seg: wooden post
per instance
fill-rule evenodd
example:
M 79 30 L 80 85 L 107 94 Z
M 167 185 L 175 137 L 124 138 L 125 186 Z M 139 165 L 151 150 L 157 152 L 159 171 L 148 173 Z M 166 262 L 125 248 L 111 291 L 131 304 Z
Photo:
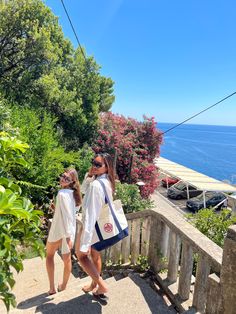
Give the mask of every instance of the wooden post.
M 204 313 L 205 312 L 206 298 L 206 293 L 207 281 L 210 271 L 210 267 L 206 258 L 205 257 L 200 255 L 200 258 L 197 265 L 197 271 L 194 289 L 193 304 L 193 305 L 200 313 Z
M 122 241 L 121 249 L 122 261 L 123 264 L 130 262 L 131 242 L 131 220 L 128 220 L 128 224 L 129 234 L 126 238 L 125 237 Z
M 180 238 L 176 233 L 171 230 L 170 235 L 170 251 L 168 267 L 168 272 L 167 279 L 168 277 L 168 282 L 172 283 L 176 282 L 177 278 L 179 262 L 180 251 L 180 247 L 181 241 L 180 243 Z
M 179 280 L 178 293 L 182 300 L 186 300 L 189 298 L 191 282 L 192 273 L 193 265 L 193 251 L 191 247 L 188 243 L 184 242 L 183 241 L 182 246 L 181 263 Z
M 234 226 L 229 227 L 225 240 L 223 250 L 223 258 L 221 272 L 220 280 L 222 288 L 223 308 L 223 313 L 231 314 L 235 314 L 236 308 L 236 225 L 232 225 Z
M 131 262 L 132 264 L 136 264 L 140 251 L 140 219 L 136 219 L 132 222 L 132 226 L 131 243 Z
M 145 218 L 142 224 L 142 232 L 141 236 L 142 240 L 141 245 L 141 255 L 144 256 L 148 256 L 149 251 L 150 237 L 151 218 L 150 216 L 146 218 Z
M 161 241 L 162 237 L 164 223 L 155 217 L 152 217 L 151 224 L 151 233 L 149 251 L 149 263 L 157 274 L 163 267 L 163 257 L 161 243 L 163 242 Z
M 209 275 L 207 285 L 207 295 L 206 310 L 206 314 L 223 314 L 222 303 L 221 292 L 220 279 L 217 275 L 213 273 L 214 274 Z

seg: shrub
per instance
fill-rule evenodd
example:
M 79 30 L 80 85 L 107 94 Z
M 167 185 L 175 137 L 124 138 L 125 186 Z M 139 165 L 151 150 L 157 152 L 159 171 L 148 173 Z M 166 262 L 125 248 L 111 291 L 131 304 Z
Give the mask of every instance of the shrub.
M 14 174 L 22 188 L 23 192 L 31 198 L 32 202 L 40 205 L 47 204 L 52 196 L 53 191 L 56 189 L 58 176 L 62 173 L 64 169 L 70 166 L 74 166 L 78 171 L 80 180 L 83 180 L 84 176 L 91 164 L 91 160 L 94 154 L 93 150 L 87 145 L 76 151 L 65 151 L 64 147 L 60 144 L 60 130 L 57 129 L 57 121 L 50 116 L 51 115 L 38 109 L 20 108 L 15 106 L 11 108 L 11 123 L 18 132 L 20 139 L 28 143 L 30 147 L 25 156 L 28 163 L 28 168 L 15 168 Z
M 153 206 L 153 202 L 148 199 L 142 199 L 142 198 L 140 194 L 138 186 L 134 184 L 129 184 L 125 183 L 121 184 L 122 183 L 117 183 L 116 186 L 115 199 L 120 199 L 122 203 L 123 207 L 125 213 L 130 213 L 152 208 Z
M 159 156 L 159 146 L 162 141 L 162 136 L 156 127 L 156 123 L 153 118 L 144 117 L 144 122 L 138 122 L 137 120 L 114 114 L 110 112 L 101 115 L 101 123 L 97 138 L 93 148 L 96 153 L 103 151 L 108 152 L 114 156 L 116 160 L 116 167 L 117 173 L 121 182 L 134 183 L 140 180 L 144 181 L 145 185 L 141 190 L 142 197 L 147 197 L 152 193 L 153 193 L 158 184 L 158 179 L 157 170 L 153 162 L 155 157 Z
M 41 203 L 45 202 L 47 187 L 55 185 L 55 180 L 64 169 L 64 164 L 66 163 L 70 164 L 71 156 L 65 153 L 63 148 L 59 143 L 59 137 L 56 131 L 55 120 L 51 118 L 49 114 L 41 112 L 40 110 L 36 110 L 13 107 L 11 115 L 11 124 L 18 129 L 20 139 L 28 143 L 31 149 L 26 152 L 25 157 L 28 163 L 28 168 L 21 169 L 16 168 L 14 175 L 19 181 L 25 194 L 31 197 L 34 203 Z M 23 183 L 24 181 L 32 183 L 27 186 Z
M 21 188 L 14 182 L 14 178 L 10 179 L 13 176 L 11 172 L 15 165 L 26 165 L 22 155 L 24 153 L 28 146 L 15 138 L 8 135 L 7 133 L 1 132 L 0 135 L 0 171 L 1 175 L 0 182 L 0 296 L 9 311 L 10 305 L 16 306 L 15 298 L 11 291 L 11 289 L 15 284 L 12 267 L 18 272 L 24 269 L 22 261 L 25 257 L 24 254 L 18 252 L 17 247 L 23 244 L 38 252 L 38 254 L 43 255 L 43 244 L 41 240 L 41 233 L 39 228 L 41 224 L 40 218 L 41 212 L 34 210 L 33 206 L 29 199 L 21 196 Z
M 215 212 L 211 209 L 202 209 L 196 213 L 187 215 L 187 216 L 190 220 L 191 223 L 200 231 L 219 246 L 223 247 L 224 241 L 224 239 L 226 235 L 228 227 L 234 223 L 236 223 L 236 217 L 231 217 L 231 211 L 226 209 L 223 210 L 218 213 Z

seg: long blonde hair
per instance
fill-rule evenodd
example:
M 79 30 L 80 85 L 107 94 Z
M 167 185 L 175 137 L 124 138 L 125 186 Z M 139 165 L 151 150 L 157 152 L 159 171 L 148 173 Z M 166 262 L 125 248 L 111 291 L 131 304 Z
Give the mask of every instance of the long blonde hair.
M 67 173 L 71 176 L 72 181 L 69 185 L 69 186 L 73 191 L 73 195 L 75 200 L 76 206 L 80 206 L 82 202 L 82 197 L 80 189 L 80 184 L 78 178 L 78 174 L 75 168 L 69 168 L 64 171 Z

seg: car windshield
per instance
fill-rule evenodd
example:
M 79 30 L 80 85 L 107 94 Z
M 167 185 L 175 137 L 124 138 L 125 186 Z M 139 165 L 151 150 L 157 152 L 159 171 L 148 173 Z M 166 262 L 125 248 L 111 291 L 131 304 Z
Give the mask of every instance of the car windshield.
M 186 184 L 181 182 L 182 183 L 176 183 L 178 184 L 174 185 L 175 188 L 182 191 L 185 190 L 187 190 Z M 191 190 L 195 189 L 195 188 L 189 185 L 189 191 L 191 188 Z
M 215 194 L 213 193 L 206 192 L 205 196 L 205 200 L 207 201 L 212 198 Z M 203 193 L 198 196 L 194 198 L 200 201 L 203 201 Z

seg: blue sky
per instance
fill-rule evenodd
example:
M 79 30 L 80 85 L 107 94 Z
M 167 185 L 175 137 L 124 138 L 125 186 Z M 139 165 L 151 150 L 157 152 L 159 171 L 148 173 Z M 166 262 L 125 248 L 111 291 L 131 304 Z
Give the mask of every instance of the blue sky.
M 101 68 L 101 74 L 111 77 L 115 82 L 114 89 L 116 100 L 112 108 L 113 112 L 140 119 L 143 115 L 154 116 L 157 122 L 171 122 L 178 123 L 209 106 L 228 95 L 236 91 L 236 21 L 235 16 L 236 0 L 81 0 L 63 0 L 66 6 L 78 35 L 81 44 L 85 47 L 88 54 L 93 56 Z M 236 125 L 236 94 L 232 98 L 188 122 L 196 124 Z M 73 43 L 77 47 L 76 41 L 62 7 L 61 0 L 46 0 L 45 2 L 57 16 L 65 34 Z

